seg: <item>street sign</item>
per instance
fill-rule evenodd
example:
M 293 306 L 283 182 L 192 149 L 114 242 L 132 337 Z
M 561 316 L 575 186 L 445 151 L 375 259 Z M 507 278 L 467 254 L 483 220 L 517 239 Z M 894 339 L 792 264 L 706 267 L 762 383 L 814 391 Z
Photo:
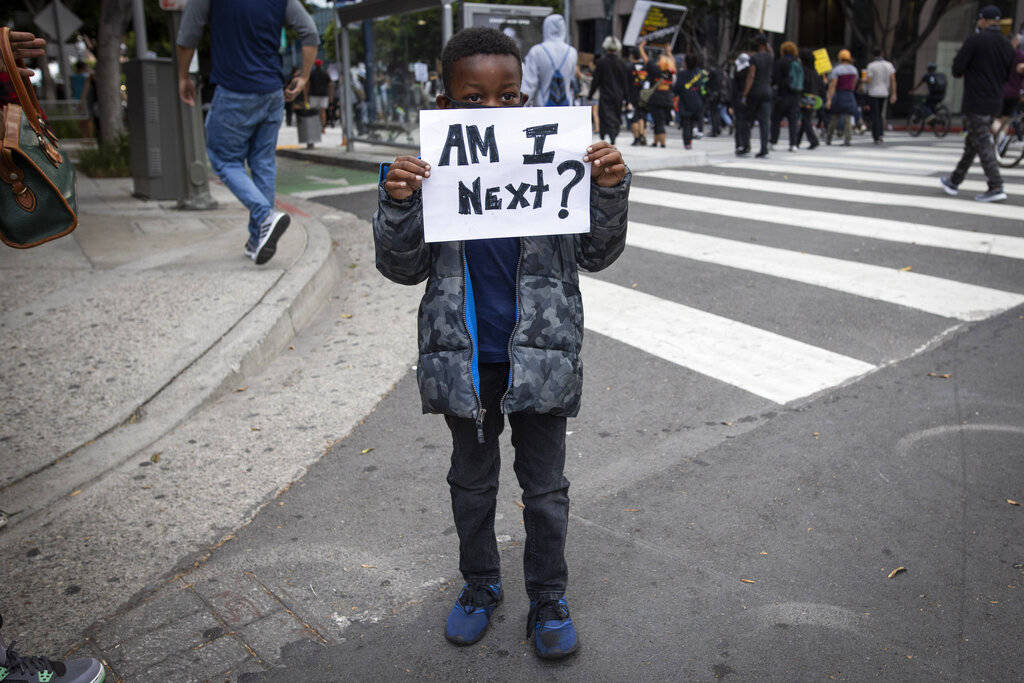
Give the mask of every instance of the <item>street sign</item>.
M 775 33 L 785 33 L 785 27 L 787 4 L 787 0 L 743 0 L 741 5 L 739 25 Z
M 188 0 L 160 0 L 160 8 L 164 10 L 175 11 L 183 11 L 188 3 Z
M 49 4 L 33 18 L 34 23 L 48 36 L 52 39 L 62 43 L 66 42 L 82 25 L 82 20 L 58 0 L 54 0 L 57 11 L 57 18 L 55 24 L 54 9 L 54 3 Z M 57 23 L 59 23 L 60 35 L 57 35 Z

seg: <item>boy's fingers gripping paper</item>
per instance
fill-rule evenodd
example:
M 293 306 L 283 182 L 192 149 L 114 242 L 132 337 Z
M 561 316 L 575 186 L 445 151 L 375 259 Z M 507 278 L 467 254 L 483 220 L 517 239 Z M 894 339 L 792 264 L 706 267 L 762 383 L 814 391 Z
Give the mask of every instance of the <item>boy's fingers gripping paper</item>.
M 420 112 L 421 158 L 430 166 L 430 176 L 422 183 L 424 234 L 426 242 L 589 232 L 590 226 L 590 166 L 581 160 L 592 138 L 589 107 L 518 108 L 502 108 L 433 110 Z

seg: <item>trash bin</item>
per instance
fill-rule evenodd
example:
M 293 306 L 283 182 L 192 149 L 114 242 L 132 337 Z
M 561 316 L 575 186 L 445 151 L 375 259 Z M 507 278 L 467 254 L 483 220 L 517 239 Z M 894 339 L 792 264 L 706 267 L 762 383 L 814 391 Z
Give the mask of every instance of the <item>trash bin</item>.
M 308 148 L 312 148 L 314 144 L 321 141 L 321 135 L 320 108 L 302 108 L 295 110 L 297 121 L 297 130 L 299 143 L 305 143 Z

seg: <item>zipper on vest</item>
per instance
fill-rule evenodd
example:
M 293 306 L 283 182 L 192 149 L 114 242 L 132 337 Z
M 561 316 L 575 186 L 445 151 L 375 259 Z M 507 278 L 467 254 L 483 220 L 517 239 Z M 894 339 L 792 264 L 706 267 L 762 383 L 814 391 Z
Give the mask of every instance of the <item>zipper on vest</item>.
M 475 342 L 469 328 L 466 310 L 468 305 L 467 287 L 472 285 L 469 281 L 468 259 L 466 255 L 464 242 L 460 242 L 459 248 L 464 270 L 464 277 L 462 313 L 462 318 L 470 343 L 470 381 L 477 403 L 477 415 L 475 419 L 478 443 L 483 444 L 485 440 L 483 425 L 486 412 L 482 405 L 482 401 L 473 378 L 473 358 L 475 354 Z
M 521 268 L 522 261 L 525 248 L 524 243 L 524 238 L 519 237 L 519 256 L 517 260 L 515 283 L 515 322 L 508 344 L 509 374 L 508 384 L 505 392 L 499 404 L 503 413 L 505 412 L 505 402 L 511 391 L 513 384 L 514 366 L 512 360 L 512 352 L 514 340 L 517 333 L 520 321 L 520 312 L 519 299 Z

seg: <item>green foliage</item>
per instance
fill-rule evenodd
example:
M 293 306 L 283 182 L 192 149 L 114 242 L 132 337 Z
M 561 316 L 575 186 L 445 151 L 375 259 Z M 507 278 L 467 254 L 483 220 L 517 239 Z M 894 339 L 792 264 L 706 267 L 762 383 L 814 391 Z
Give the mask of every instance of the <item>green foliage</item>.
M 78 120 L 50 120 L 48 126 L 60 140 L 80 138 L 82 135 L 81 128 Z
M 122 135 L 112 144 L 100 144 L 96 149 L 84 149 L 80 152 L 76 168 L 87 176 L 100 178 L 113 177 L 127 177 L 131 175 L 130 162 L 130 150 L 128 136 Z

